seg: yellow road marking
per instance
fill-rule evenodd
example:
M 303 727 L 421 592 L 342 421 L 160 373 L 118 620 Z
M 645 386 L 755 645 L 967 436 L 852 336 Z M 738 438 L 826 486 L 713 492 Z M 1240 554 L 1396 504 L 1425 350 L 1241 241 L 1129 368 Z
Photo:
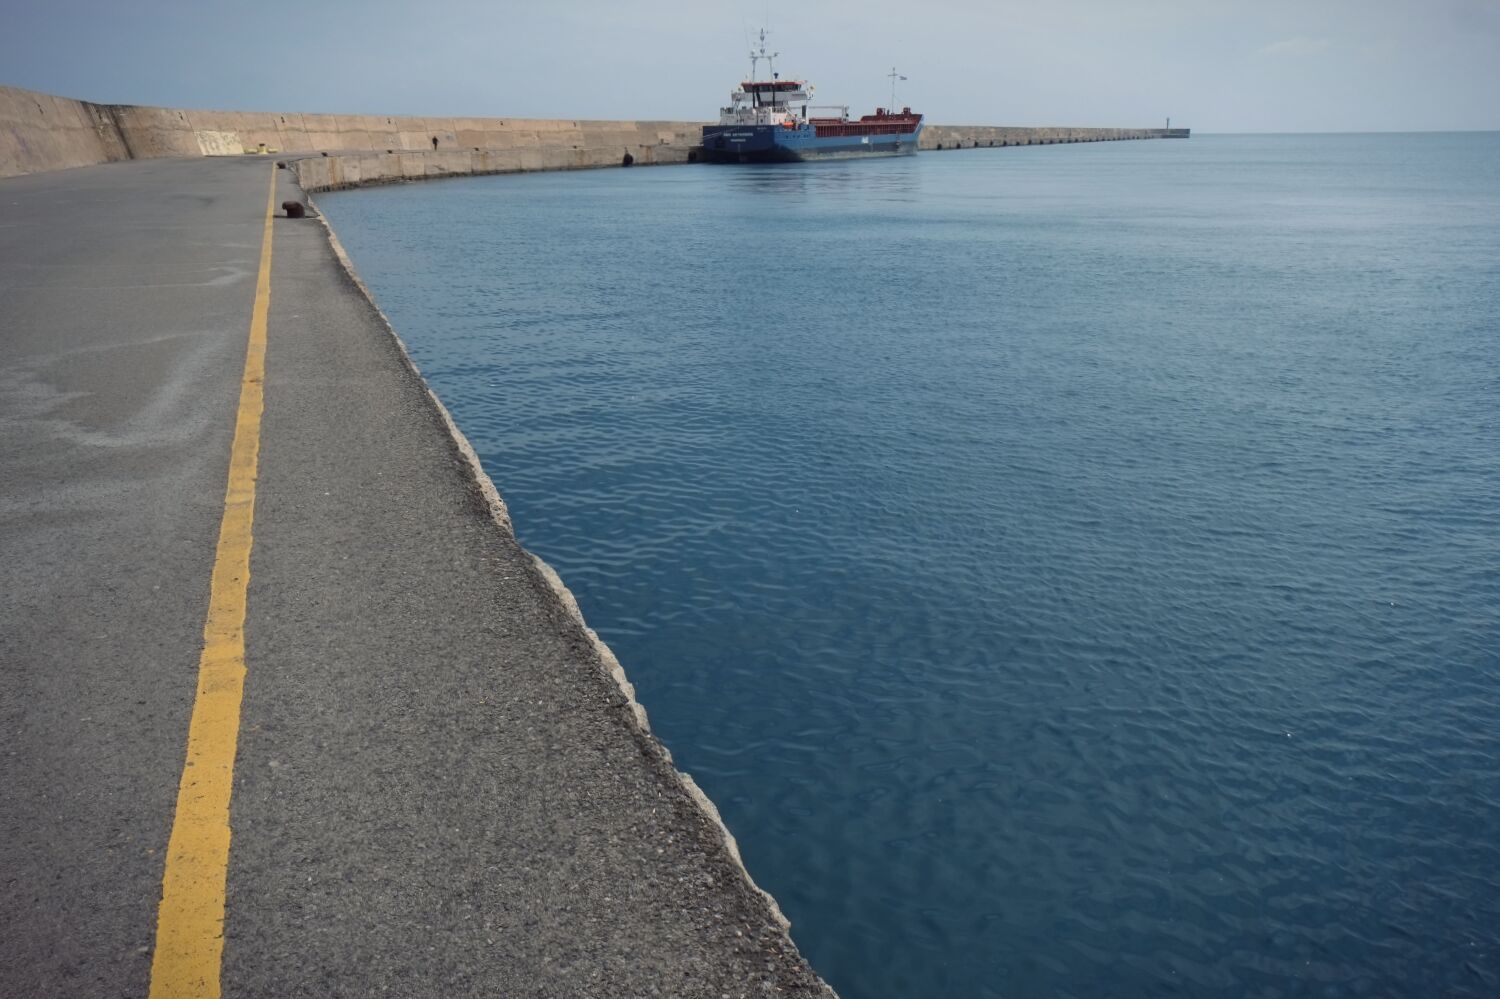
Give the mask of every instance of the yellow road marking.
M 150 982 L 150 999 L 219 998 L 227 869 L 230 840 L 229 811 L 245 672 L 244 629 L 258 460 L 269 300 L 276 171 L 272 170 L 260 262 L 231 455 L 224 510 L 212 578 L 195 701 L 190 723 L 186 756 L 167 853 Z

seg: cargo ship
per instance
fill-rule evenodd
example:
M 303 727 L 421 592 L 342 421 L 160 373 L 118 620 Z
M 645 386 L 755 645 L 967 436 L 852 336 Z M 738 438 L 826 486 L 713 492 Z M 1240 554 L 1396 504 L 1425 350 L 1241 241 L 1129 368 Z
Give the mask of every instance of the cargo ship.
M 906 155 L 916 153 L 924 117 L 907 107 L 898 112 L 891 108 L 877 108 L 875 113 L 851 120 L 847 106 L 819 106 L 811 103 L 815 89 L 804 80 L 782 80 L 774 68 L 775 53 L 765 51 L 765 32 L 761 31 L 759 52 L 751 51 L 752 76 L 730 94 L 731 105 L 721 108 L 719 123 L 703 126 L 703 158 L 710 162 L 750 163 L 802 161 L 811 159 Z M 767 61 L 769 79 L 756 80 L 758 64 Z M 894 107 L 894 82 L 903 78 L 892 69 Z

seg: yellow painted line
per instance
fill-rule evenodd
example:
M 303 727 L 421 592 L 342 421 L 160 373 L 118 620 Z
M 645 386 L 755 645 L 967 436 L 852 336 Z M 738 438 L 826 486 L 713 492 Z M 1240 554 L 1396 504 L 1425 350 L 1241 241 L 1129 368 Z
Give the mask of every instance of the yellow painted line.
M 219 998 L 227 869 L 230 840 L 229 812 L 245 673 L 244 632 L 261 420 L 269 301 L 276 172 L 273 168 L 264 226 L 259 270 L 231 455 L 225 505 L 212 575 L 195 702 L 190 722 L 186 756 L 167 853 L 150 982 L 149 999 Z

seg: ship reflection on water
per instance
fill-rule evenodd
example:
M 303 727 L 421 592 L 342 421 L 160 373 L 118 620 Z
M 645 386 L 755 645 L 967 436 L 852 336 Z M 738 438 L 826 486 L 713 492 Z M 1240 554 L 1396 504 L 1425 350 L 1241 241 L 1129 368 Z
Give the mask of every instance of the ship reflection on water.
M 918 198 L 921 161 L 916 156 L 864 161 L 838 160 L 809 161 L 800 163 L 746 164 L 730 172 L 726 186 L 730 190 L 781 195 L 838 196 L 857 190 L 861 201 L 913 202 Z

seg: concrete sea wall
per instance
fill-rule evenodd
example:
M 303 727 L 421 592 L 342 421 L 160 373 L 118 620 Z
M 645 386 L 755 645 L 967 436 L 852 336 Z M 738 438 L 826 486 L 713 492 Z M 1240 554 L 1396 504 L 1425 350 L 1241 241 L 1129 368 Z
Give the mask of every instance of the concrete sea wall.
M 307 193 L 449 176 L 588 168 L 619 165 L 623 158 L 618 144 L 584 144 L 565 147 L 475 148 L 471 150 L 352 153 L 329 152 L 313 156 L 286 157 Z M 956 126 L 931 125 L 924 128 L 920 146 L 924 151 L 1188 137 L 1188 130 L 1042 127 Z M 636 164 L 681 163 L 695 161 L 699 125 L 690 125 L 667 141 L 626 147 Z M 659 123 L 665 128 L 679 123 Z
M 1039 127 L 928 125 L 923 130 L 919 148 L 925 150 L 1042 145 L 1069 143 L 1174 138 L 1189 138 L 1190 129 L 1139 129 L 1117 128 Z
M 298 155 L 342 152 L 394 157 L 423 152 L 428 157 L 382 168 L 396 177 L 528 169 L 561 169 L 619 164 L 627 153 L 639 163 L 684 162 L 699 140 L 701 124 L 692 122 L 376 116 L 208 111 L 121 105 L 102 105 L 0 85 L 0 177 L 131 159 L 245 154 L 261 151 Z
M 439 176 L 600 167 L 631 161 L 642 165 L 691 162 L 701 137 L 701 122 L 424 117 L 210 111 L 93 103 L 0 85 L 0 177 L 62 169 L 128 159 L 236 155 L 263 151 L 295 159 L 299 178 L 309 191 Z M 1155 138 L 1187 138 L 1188 129 L 1146 129 L 929 125 L 922 134 L 921 149 L 975 148 Z
M 295 172 L 302 187 L 307 193 L 451 176 L 582 169 L 621 165 L 628 153 L 633 164 L 654 165 L 689 162 L 695 158 L 694 146 L 678 142 L 629 146 L 606 144 L 442 151 L 332 153 L 282 157 Z

